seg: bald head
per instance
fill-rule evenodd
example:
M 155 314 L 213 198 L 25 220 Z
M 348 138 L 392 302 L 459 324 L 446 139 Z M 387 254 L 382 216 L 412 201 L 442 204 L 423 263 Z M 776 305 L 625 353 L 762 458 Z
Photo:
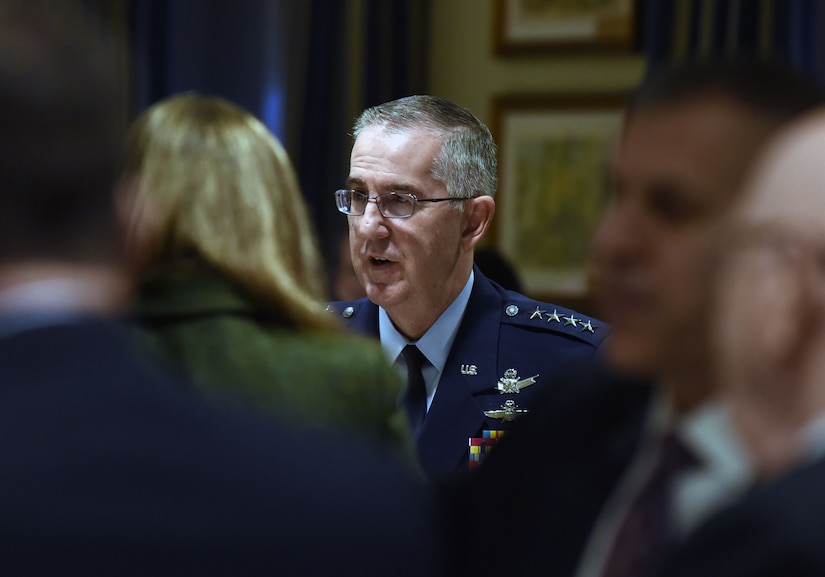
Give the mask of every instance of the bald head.
M 825 109 L 820 109 L 796 122 L 780 134 L 767 148 L 755 168 L 750 180 L 749 190 L 738 210 L 739 219 L 751 224 L 762 223 L 766 225 L 772 223 L 794 229 L 814 227 L 825 231 Z

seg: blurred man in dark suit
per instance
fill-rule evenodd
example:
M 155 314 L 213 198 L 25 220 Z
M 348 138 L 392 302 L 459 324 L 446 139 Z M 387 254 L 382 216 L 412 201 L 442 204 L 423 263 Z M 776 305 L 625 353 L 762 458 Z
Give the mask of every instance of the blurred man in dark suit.
M 756 62 L 709 62 L 682 67 L 650 79 L 633 99 L 611 167 L 612 197 L 592 244 L 592 292 L 597 309 L 613 329 L 606 343 L 606 372 L 599 375 L 585 369 L 566 377 L 567 384 L 547 393 L 524 424 L 504 438 L 458 499 L 463 507 L 459 515 L 472 529 L 493 511 L 519 529 L 519 538 L 509 545 L 507 556 L 480 559 L 488 570 L 505 564 L 511 573 L 588 577 L 644 575 L 655 567 L 672 540 L 682 538 L 753 482 L 746 454 L 726 412 L 714 394 L 715 380 L 709 334 L 712 317 L 709 299 L 715 232 L 724 225 L 752 161 L 770 136 L 787 121 L 821 101 L 818 92 L 782 67 Z
M 825 165 L 821 160 L 825 144 L 825 114 L 821 110 L 791 127 L 770 147 L 756 171 L 728 229 L 720 237 L 719 284 L 715 310 L 715 340 L 722 393 L 760 481 L 739 503 L 704 524 L 665 563 L 659 575 L 670 577 L 721 575 L 728 577 L 813 577 L 825 574 L 825 551 L 820 540 L 825 532 L 825 374 Z
M 0 1 L 0 383 L 0 462 L 0 573 L 8 575 L 423 575 L 440 572 L 434 504 L 407 472 L 367 447 L 264 424 L 251 416 L 220 412 L 142 362 L 112 317 L 127 306 L 131 281 L 120 263 L 112 189 L 119 167 L 121 97 L 96 29 L 89 27 L 69 2 Z

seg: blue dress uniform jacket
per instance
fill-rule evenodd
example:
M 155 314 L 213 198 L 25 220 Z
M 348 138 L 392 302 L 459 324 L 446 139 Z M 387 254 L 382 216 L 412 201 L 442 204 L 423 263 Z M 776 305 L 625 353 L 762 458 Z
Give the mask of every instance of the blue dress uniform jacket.
M 472 292 L 433 400 L 416 442 L 416 449 L 420 464 L 429 479 L 438 483 L 457 480 L 469 469 L 469 439 L 482 437 L 485 430 L 506 431 L 521 417 L 529 412 L 534 398 L 543 388 L 553 386 L 554 381 L 568 364 L 585 362 L 593 357 L 607 334 L 607 327 L 601 322 L 566 308 L 533 300 L 521 294 L 506 290 L 488 279 L 475 267 Z M 354 330 L 377 338 L 379 333 L 378 306 L 364 298 L 357 301 L 331 303 L 333 307 Z M 535 376 L 535 382 L 513 392 L 505 392 L 495 388 L 501 383 L 502 388 Z M 517 374 L 507 373 L 512 368 Z
M 553 387 L 544 389 L 533 401 L 533 411 L 523 419 L 503 438 L 477 473 L 464 479 L 450 495 L 454 524 L 449 532 L 458 540 L 453 549 L 462 562 L 459 576 L 491 575 L 569 577 L 574 575 L 601 512 L 625 474 L 643 440 L 645 428 L 655 390 L 651 383 L 617 375 L 601 364 L 589 362 L 586 366 L 572 366 L 566 375 L 560 375 Z M 504 518 L 509 526 L 518 528 L 518 538 L 508 541 L 506 550 L 479 551 L 479 528 L 494 526 Z

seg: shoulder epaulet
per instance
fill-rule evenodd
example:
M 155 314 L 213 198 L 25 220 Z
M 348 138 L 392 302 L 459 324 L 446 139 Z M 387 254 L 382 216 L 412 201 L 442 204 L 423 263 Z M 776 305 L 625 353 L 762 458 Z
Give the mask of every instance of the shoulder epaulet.
M 326 305 L 325 311 L 334 313 L 338 316 L 348 319 L 355 315 L 360 301 L 339 301 L 337 302 L 331 302 Z
M 502 323 L 521 326 L 534 330 L 543 330 L 568 335 L 597 345 L 605 338 L 609 326 L 598 320 L 570 309 L 549 303 L 544 303 L 523 297 L 518 299 L 505 300 L 502 312 Z

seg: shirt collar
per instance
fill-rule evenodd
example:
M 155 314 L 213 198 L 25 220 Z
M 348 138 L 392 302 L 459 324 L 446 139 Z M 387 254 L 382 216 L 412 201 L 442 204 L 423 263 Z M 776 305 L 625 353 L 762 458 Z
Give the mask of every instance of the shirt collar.
M 658 387 L 653 400 L 649 429 L 655 435 L 662 436 L 669 430 L 673 430 L 680 440 L 697 458 L 703 464 L 703 468 L 748 470 L 750 467 L 746 449 L 737 432 L 727 408 L 717 397 L 713 397 L 684 414 L 678 415 L 673 411 L 671 399 L 664 391 L 665 387 Z
M 93 304 L 100 294 L 95 286 L 86 281 L 67 277 L 54 277 L 46 279 L 23 283 L 0 290 L 0 338 L 47 327 L 70 324 L 75 324 L 98 315 L 89 311 L 94 308 Z
M 800 440 L 802 451 L 802 458 L 814 461 L 825 457 L 825 413 L 811 420 L 801 431 Z
M 414 342 L 432 365 L 441 373 L 446 365 L 446 361 L 465 311 L 471 294 L 474 281 L 474 274 L 472 270 L 463 289 L 420 339 Z M 379 331 L 381 343 L 390 361 L 394 362 L 398 357 L 405 346 L 412 343 L 398 331 L 383 308 L 379 306 Z
M 735 499 L 752 483 L 753 475 L 750 459 L 731 419 L 729 410 L 715 397 L 682 417 L 674 425 L 680 438 L 700 461 L 701 466 L 680 478 L 675 488 L 676 494 L 677 519 L 683 533 L 688 532 L 713 513 Z

